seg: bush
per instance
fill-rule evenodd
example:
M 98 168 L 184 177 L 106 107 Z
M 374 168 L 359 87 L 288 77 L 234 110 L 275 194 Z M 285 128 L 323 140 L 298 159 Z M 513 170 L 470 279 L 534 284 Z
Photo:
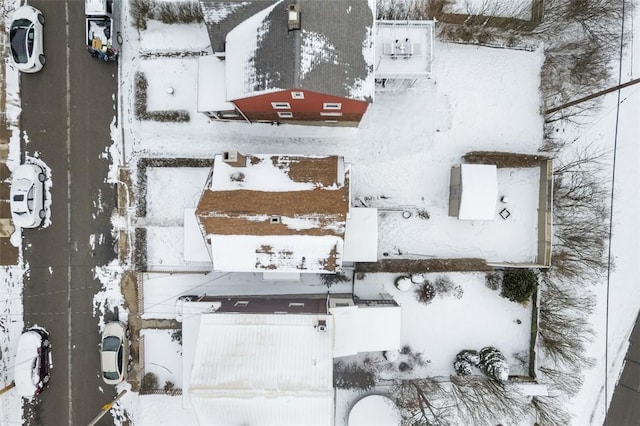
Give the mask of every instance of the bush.
M 492 273 L 487 273 L 485 277 L 485 285 L 490 289 L 495 291 L 500 289 L 501 281 L 501 274 L 497 272 L 490 272 Z
M 508 381 L 509 369 L 504 356 L 496 347 L 486 347 L 480 350 L 480 360 L 479 367 L 489 377 L 502 381 Z
M 406 291 L 410 289 L 412 285 L 411 277 L 405 275 L 401 275 L 394 280 L 394 285 L 398 290 L 402 291 Z
M 343 273 L 337 273 L 333 274 L 320 274 L 320 279 L 324 285 L 328 287 L 329 289 L 332 285 L 337 284 L 341 282 L 348 282 L 349 278 Z
M 509 300 L 520 303 L 524 303 L 530 300 L 532 296 L 537 290 L 538 282 L 537 277 L 532 270 L 524 269 L 514 269 L 505 271 L 503 278 L 501 295 Z
M 425 304 L 429 304 L 434 298 L 436 293 L 434 287 L 429 281 L 426 281 L 415 291 L 419 301 Z
M 480 361 L 480 357 L 477 351 L 473 350 L 462 350 L 456 355 L 456 359 L 453 365 L 457 375 L 462 376 L 470 375 L 473 371 L 473 367 L 477 367 Z
M 455 361 L 453 365 L 455 371 L 457 375 L 462 376 L 466 376 L 471 375 L 473 370 L 473 367 L 468 361 L 461 359 Z
M 364 390 L 364 391 L 372 389 L 376 383 L 376 373 L 357 364 L 353 363 L 348 364 L 340 361 L 334 364 L 334 384 L 335 388 Z
M 155 390 L 159 389 L 158 377 L 153 373 L 149 372 L 144 375 L 141 383 L 140 390 L 140 394 L 148 393 Z

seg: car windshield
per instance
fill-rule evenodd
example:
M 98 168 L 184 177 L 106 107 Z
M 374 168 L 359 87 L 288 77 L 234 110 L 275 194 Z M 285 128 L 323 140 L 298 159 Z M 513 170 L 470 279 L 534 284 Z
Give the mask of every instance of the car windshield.
M 105 351 L 114 352 L 119 350 L 120 348 L 120 339 L 114 336 L 109 336 L 105 338 L 104 337 L 102 344 L 102 350 Z
M 104 378 L 108 380 L 118 380 L 119 378 L 119 376 L 117 372 L 108 372 L 104 371 L 103 374 Z
M 33 46 L 34 30 L 30 21 L 26 19 L 20 19 L 15 21 L 14 21 L 10 30 L 10 38 L 11 50 L 13 58 L 16 63 L 26 63 L 29 58 L 27 50 L 32 53 Z

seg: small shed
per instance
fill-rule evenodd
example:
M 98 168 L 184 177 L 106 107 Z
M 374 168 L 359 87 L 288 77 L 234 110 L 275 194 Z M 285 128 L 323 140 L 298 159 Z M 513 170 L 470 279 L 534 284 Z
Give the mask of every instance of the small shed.
M 498 199 L 498 189 L 497 168 L 495 165 L 473 164 L 461 164 L 451 168 L 450 183 L 449 216 L 456 217 L 461 220 L 493 220 L 496 215 L 496 206 Z

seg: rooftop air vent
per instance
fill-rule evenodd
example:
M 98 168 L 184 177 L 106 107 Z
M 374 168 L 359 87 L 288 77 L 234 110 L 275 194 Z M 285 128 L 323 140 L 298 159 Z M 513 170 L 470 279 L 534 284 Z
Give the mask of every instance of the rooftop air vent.
M 246 167 L 246 157 L 236 151 L 226 151 L 222 153 L 222 158 L 225 163 L 233 167 Z
M 316 327 L 318 332 L 326 332 L 327 330 L 327 325 L 326 320 L 319 320 L 317 325 Z
M 281 222 L 281 217 L 278 215 L 272 215 L 274 216 L 270 216 L 269 222 L 273 224 L 280 224 Z
M 295 4 L 289 4 L 287 8 L 288 29 L 289 31 L 296 30 L 300 30 L 300 12 L 298 6 Z

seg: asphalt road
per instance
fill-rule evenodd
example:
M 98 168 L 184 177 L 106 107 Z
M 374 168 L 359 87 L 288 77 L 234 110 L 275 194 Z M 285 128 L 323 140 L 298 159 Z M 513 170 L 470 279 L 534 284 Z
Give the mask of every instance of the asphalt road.
M 22 119 L 21 128 L 27 134 L 29 143 L 22 142 L 22 152 L 40 158 L 50 167 L 52 176 L 50 226 L 42 229 L 24 230 L 24 257 L 29 269 L 24 285 L 24 311 L 25 327 L 36 325 L 45 327 L 50 333 L 53 357 L 50 385 L 34 402 L 25 406 L 25 415 L 30 425 L 86 425 L 97 415 L 103 405 L 113 399 L 116 393 L 114 388 L 103 383 L 100 377 L 98 319 L 93 314 L 93 297 L 101 288 L 100 282 L 94 278 L 95 265 L 105 265 L 115 257 L 110 219 L 115 203 L 115 187 L 105 183 L 110 160 L 103 155 L 110 144 L 110 124 L 116 114 L 117 68 L 116 63 L 101 63 L 91 59 L 84 45 L 84 2 L 76 0 L 29 1 L 45 15 L 44 49 L 47 61 L 41 73 L 21 76 Z M 113 424 L 108 414 L 99 425 Z M 93 235 L 96 241 L 95 246 L 91 244 Z
M 636 320 L 630 339 L 630 345 L 625 358 L 625 364 L 619 380 L 616 386 L 605 421 L 605 426 L 640 426 L 640 314 Z

